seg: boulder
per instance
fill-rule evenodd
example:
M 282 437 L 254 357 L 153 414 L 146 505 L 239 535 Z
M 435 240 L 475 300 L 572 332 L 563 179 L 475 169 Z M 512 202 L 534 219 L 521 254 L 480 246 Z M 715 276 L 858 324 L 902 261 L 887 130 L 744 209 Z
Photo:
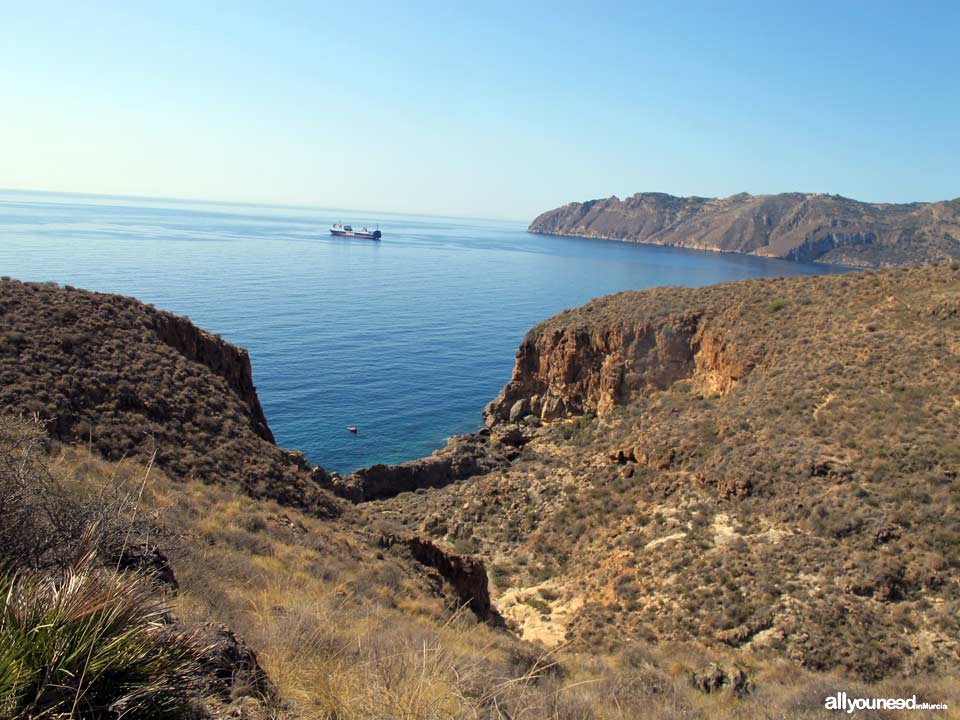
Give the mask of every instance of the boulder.
M 197 640 L 200 647 L 199 660 L 200 671 L 205 680 L 207 692 L 226 702 L 247 696 L 265 699 L 275 699 L 279 696 L 277 690 L 259 663 L 255 652 L 241 641 L 231 629 L 224 624 L 210 623 L 200 627 L 197 631 Z
M 519 425 L 501 426 L 496 427 L 491 434 L 491 439 L 494 443 L 514 448 L 520 448 L 525 442 L 525 437 Z
M 548 396 L 543 403 L 541 414 L 541 419 L 545 421 L 552 421 L 564 417 L 566 412 L 566 407 L 563 400 L 552 396 Z
M 529 402 L 525 399 L 520 399 L 514 403 L 509 412 L 509 422 L 513 423 L 518 422 L 529 413 Z
M 149 542 L 132 543 L 106 559 L 106 564 L 121 571 L 135 571 L 147 576 L 175 592 L 178 588 L 178 582 L 167 558 L 157 546 Z

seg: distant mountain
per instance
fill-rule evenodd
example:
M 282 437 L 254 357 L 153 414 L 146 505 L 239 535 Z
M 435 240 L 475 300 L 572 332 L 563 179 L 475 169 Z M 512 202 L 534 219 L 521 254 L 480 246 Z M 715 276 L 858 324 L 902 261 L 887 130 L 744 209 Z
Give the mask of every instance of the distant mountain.
M 866 203 L 839 196 L 815 193 L 791 193 L 755 196 L 743 193 L 726 198 L 678 197 L 662 193 L 639 193 L 621 201 L 617 197 L 570 204 L 543 213 L 530 224 L 528 232 L 624 241 L 864 267 L 878 267 L 915 264 L 960 257 L 960 199 L 930 203 L 888 204 Z

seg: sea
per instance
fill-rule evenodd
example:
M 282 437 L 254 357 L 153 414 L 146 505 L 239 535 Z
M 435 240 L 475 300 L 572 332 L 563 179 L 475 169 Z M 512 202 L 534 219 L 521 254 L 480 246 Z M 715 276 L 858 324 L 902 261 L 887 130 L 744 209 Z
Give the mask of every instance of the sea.
M 744 256 L 597 240 L 528 234 L 525 222 L 420 215 L 404 213 L 0 190 L 0 275 L 128 295 L 189 318 L 198 325 L 250 351 L 257 390 L 279 445 L 300 450 L 314 463 L 343 473 L 376 463 L 394 463 L 428 455 L 453 434 L 472 431 L 481 426 L 481 411 L 510 377 L 517 347 L 529 328 L 553 314 L 605 294 L 664 285 L 698 286 L 739 279 L 839 272 L 839 268 Z M 382 230 L 382 242 L 332 237 L 328 229 L 335 221 Z

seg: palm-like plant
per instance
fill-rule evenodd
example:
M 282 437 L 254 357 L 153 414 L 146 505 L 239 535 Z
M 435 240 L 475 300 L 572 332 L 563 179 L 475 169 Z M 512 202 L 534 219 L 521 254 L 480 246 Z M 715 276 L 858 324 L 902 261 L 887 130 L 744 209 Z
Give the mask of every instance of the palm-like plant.
M 134 574 L 118 574 L 95 566 L 93 552 L 87 552 L 56 580 L 33 574 L 4 573 L 0 579 L 0 718 L 181 718 L 189 714 L 189 690 L 196 676 L 194 659 L 198 649 L 192 638 L 173 629 L 166 617 L 165 608 L 150 585 Z

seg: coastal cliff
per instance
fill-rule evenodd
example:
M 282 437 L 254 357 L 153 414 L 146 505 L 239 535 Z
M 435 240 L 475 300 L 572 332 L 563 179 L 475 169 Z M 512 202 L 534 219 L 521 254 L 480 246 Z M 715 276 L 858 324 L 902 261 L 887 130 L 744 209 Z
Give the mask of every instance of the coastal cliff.
M 275 443 L 275 439 L 269 427 L 253 382 L 252 368 L 247 350 L 233 345 L 221 338 L 197 327 L 186 318 L 166 312 L 151 312 L 150 315 L 160 340 L 176 350 L 189 361 L 200 363 L 225 380 L 230 388 L 248 407 L 252 427 L 259 436 L 268 442 Z
M 817 671 L 838 670 L 868 681 L 940 668 L 953 673 L 960 656 L 955 613 L 960 549 L 956 508 L 960 448 L 951 434 L 960 395 L 960 263 L 814 277 L 750 280 L 700 288 L 662 288 L 603 297 L 534 326 L 518 349 L 513 376 L 484 414 L 490 436 L 517 435 L 519 454 L 510 464 L 448 486 L 360 505 L 372 516 L 396 517 L 411 531 L 485 556 L 497 587 L 492 604 L 521 637 L 589 652 L 636 642 L 699 642 L 715 648 L 741 648 L 754 658 L 786 658 Z
M 268 498 L 323 515 L 336 514 L 336 502 L 311 478 L 311 469 L 301 453 L 277 448 L 257 396 L 248 353 L 178 317 L 126 297 L 90 292 L 44 283 L 24 283 L 8 280 L 0 282 L 0 411 L 40 418 L 51 437 L 61 442 L 85 444 L 110 461 L 130 457 L 151 458 L 174 477 L 241 486 L 254 497 Z
M 754 342 L 742 342 L 743 324 L 735 319 L 747 296 L 768 297 L 771 304 L 777 302 L 778 281 L 767 282 L 748 281 L 705 288 L 657 288 L 598 298 L 579 308 L 567 310 L 530 329 L 518 349 L 512 378 L 484 411 L 486 426 L 519 421 L 532 414 L 545 422 L 589 413 L 604 415 L 617 406 L 622 406 L 686 380 L 702 396 L 724 396 L 764 357 L 764 345 Z
M 528 232 L 604 239 L 864 267 L 878 267 L 942 261 L 960 256 L 960 199 L 930 203 L 886 204 L 861 202 L 840 196 L 815 193 L 790 193 L 754 196 L 744 193 L 725 198 L 677 197 L 662 193 L 639 193 L 620 201 L 617 197 L 571 203 L 539 215 L 528 227 Z
M 550 323 L 539 326 L 529 333 L 519 348 L 512 379 L 485 411 L 487 426 L 506 421 L 517 421 L 531 415 L 546 421 L 592 412 L 602 415 L 615 406 L 627 404 L 643 393 L 666 389 L 679 380 L 691 379 L 701 392 L 724 395 L 747 370 L 700 312 L 686 311 L 651 320 L 625 321 L 619 319 L 601 326 L 576 323 L 563 327 Z

